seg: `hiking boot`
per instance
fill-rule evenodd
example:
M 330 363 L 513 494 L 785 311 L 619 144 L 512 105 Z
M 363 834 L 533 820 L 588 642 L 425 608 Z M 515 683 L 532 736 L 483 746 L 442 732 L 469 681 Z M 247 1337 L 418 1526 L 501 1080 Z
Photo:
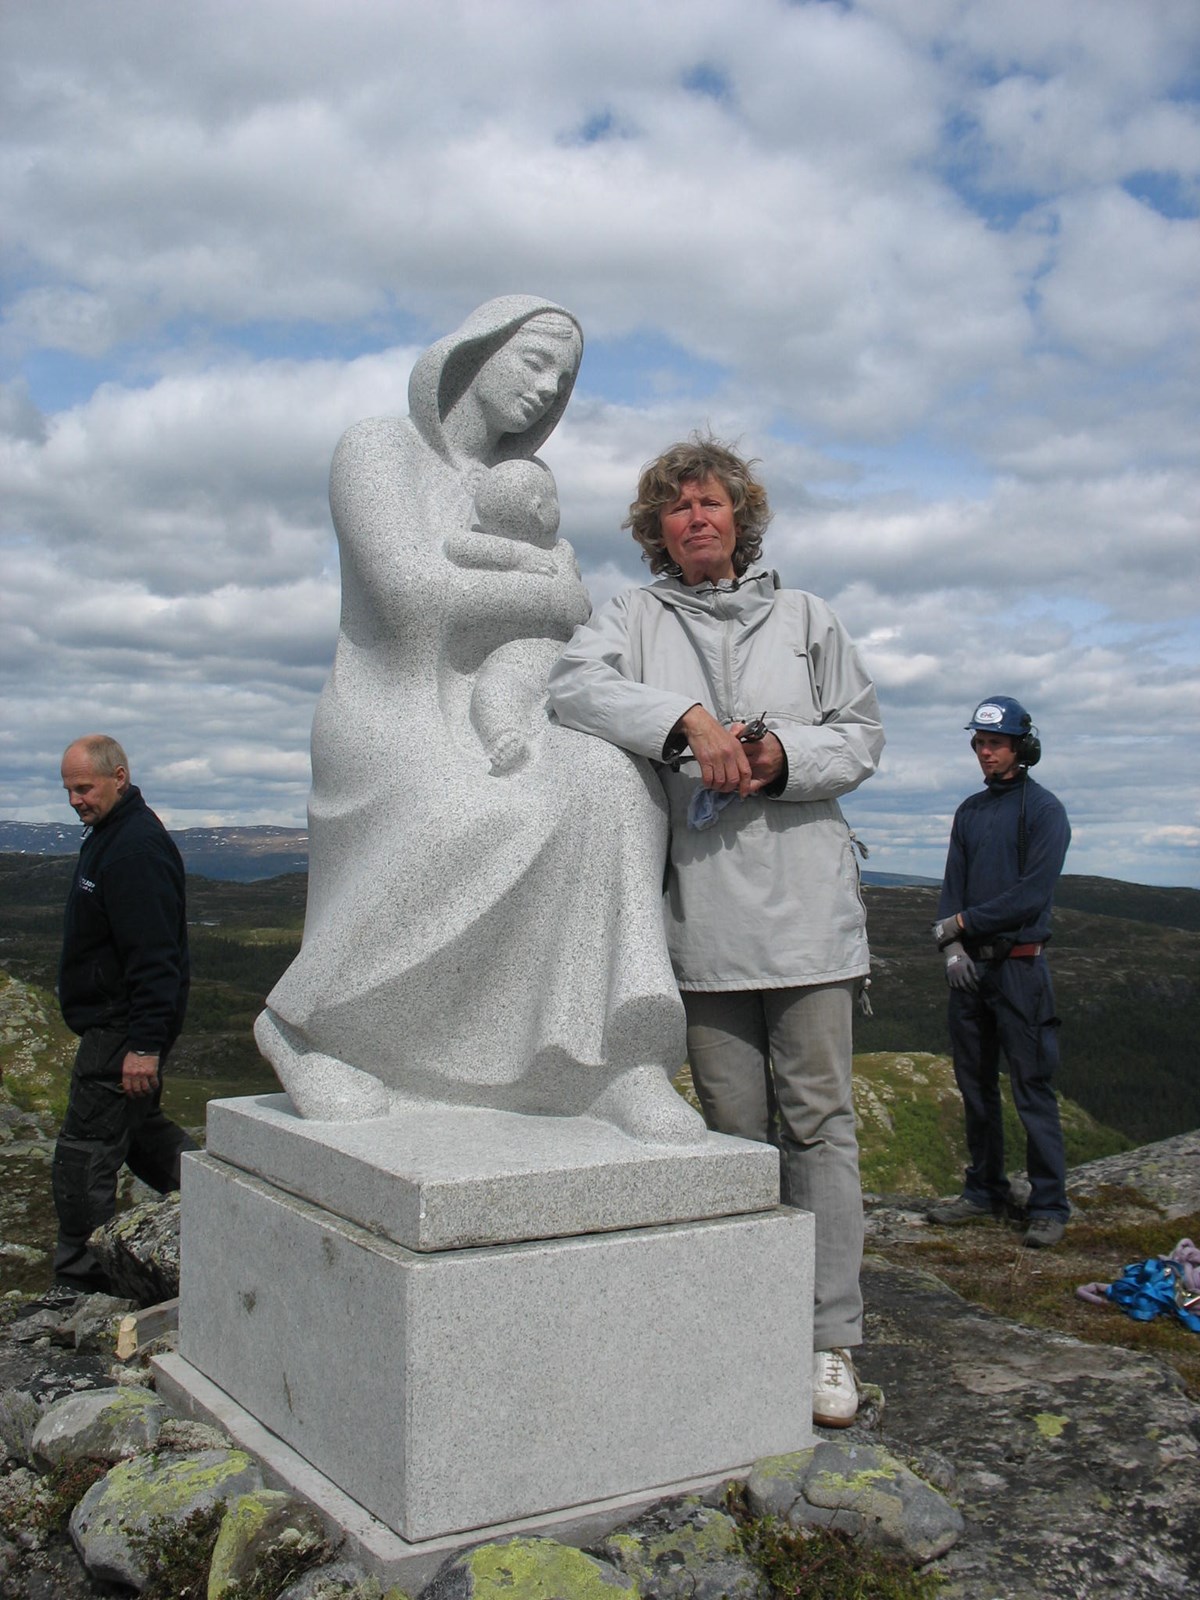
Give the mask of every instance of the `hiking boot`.
M 849 1351 L 841 1348 L 814 1351 L 812 1405 L 814 1425 L 830 1428 L 848 1427 L 854 1420 L 859 1406 L 858 1385 Z
M 1032 1248 L 1046 1248 L 1056 1246 L 1065 1235 L 1065 1223 L 1057 1217 L 1050 1215 L 1032 1217 L 1022 1239 L 1022 1245 Z
M 980 1204 L 962 1194 L 952 1200 L 939 1203 L 926 1211 L 926 1220 L 939 1225 L 952 1226 L 975 1221 L 996 1218 L 1003 1213 L 1003 1205 Z

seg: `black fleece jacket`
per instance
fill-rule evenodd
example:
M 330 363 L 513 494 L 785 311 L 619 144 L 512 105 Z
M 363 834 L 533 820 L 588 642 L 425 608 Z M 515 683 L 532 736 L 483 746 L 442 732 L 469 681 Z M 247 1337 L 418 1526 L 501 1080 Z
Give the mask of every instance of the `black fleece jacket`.
M 146 805 L 137 786 L 129 788 L 105 818 L 84 833 L 76 874 L 66 904 L 64 939 L 58 982 L 58 995 L 64 1019 L 77 1035 L 97 1026 L 124 1031 L 131 1050 L 163 1054 L 182 1029 L 190 980 L 184 870 L 179 851 L 156 815 Z

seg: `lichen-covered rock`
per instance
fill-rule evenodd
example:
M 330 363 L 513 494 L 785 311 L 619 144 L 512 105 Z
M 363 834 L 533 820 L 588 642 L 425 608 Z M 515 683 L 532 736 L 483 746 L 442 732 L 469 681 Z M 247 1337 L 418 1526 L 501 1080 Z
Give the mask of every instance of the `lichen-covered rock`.
M 161 1519 L 180 1524 L 194 1513 L 262 1488 L 261 1474 L 252 1457 L 239 1450 L 212 1450 L 193 1455 L 142 1455 L 118 1464 L 81 1499 L 70 1518 L 69 1531 L 78 1554 L 93 1577 L 141 1589 L 148 1576 L 139 1543 Z
M 620 1596 L 638 1597 L 637 1584 L 609 1564 L 578 1549 L 543 1538 L 519 1537 L 476 1546 L 449 1559 L 421 1593 L 420 1600 L 617 1600 Z
M 330 1552 L 326 1529 L 314 1509 L 306 1502 L 284 1491 L 262 1489 L 242 1495 L 228 1504 L 210 1564 L 207 1600 L 220 1600 L 230 1588 L 248 1583 L 267 1566 L 287 1563 L 283 1581 L 312 1562 L 324 1559 Z
M 383 1594 L 379 1581 L 353 1562 L 338 1561 L 310 1570 L 280 1593 L 276 1600 L 407 1600 L 402 1591 L 392 1588 Z
M 773 1515 L 795 1526 L 835 1527 L 874 1547 L 900 1551 L 914 1563 L 923 1564 L 947 1552 L 960 1536 L 964 1526 L 961 1514 L 935 1490 L 885 1449 L 852 1441 L 843 1443 L 823 1442 L 808 1450 L 757 1462 L 747 1484 L 747 1503 L 756 1515 Z
M 598 1547 L 598 1553 L 633 1579 L 641 1595 L 666 1600 L 757 1600 L 767 1593 L 757 1569 L 743 1556 L 736 1523 L 730 1515 L 693 1495 L 660 1502 L 638 1517 L 612 1531 Z
M 160 1452 L 185 1453 L 196 1453 L 207 1450 L 233 1448 L 233 1441 L 224 1430 L 212 1424 L 169 1415 L 162 1423 L 157 1443 Z
M 137 1205 L 118 1215 L 92 1235 L 88 1244 L 117 1292 L 127 1296 L 142 1307 L 159 1304 L 179 1296 L 179 1258 L 180 1216 L 179 1195 L 171 1195 Z
M 87 1391 L 59 1399 L 44 1412 L 32 1435 L 33 1463 L 46 1472 L 61 1464 L 86 1457 L 114 1463 L 154 1447 L 163 1420 L 169 1415 L 166 1407 L 151 1390 L 128 1388 L 114 1388 Z

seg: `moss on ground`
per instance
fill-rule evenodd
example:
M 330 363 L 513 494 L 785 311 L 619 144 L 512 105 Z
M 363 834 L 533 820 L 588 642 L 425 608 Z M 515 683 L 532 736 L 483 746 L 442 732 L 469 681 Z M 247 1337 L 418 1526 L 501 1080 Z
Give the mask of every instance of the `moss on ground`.
M 1179 1372 L 1192 1398 L 1200 1400 L 1200 1337 L 1173 1318 L 1161 1317 L 1142 1324 L 1112 1305 L 1097 1306 L 1076 1296 L 1078 1286 L 1093 1282 L 1113 1282 L 1130 1263 L 1168 1254 L 1182 1238 L 1200 1238 L 1200 1212 L 1167 1220 L 1160 1208 L 1134 1191 L 1112 1188 L 1076 1200 L 1064 1242 L 1051 1250 L 1028 1250 L 1021 1245 L 1019 1230 L 992 1223 L 929 1231 L 910 1242 L 890 1239 L 885 1252 L 891 1262 L 932 1272 L 966 1299 L 1013 1320 L 1068 1334 L 1090 1343 L 1116 1346 L 1163 1358 Z
M 869 1548 L 839 1530 L 820 1528 L 797 1529 L 773 1517 L 753 1518 L 747 1513 L 744 1485 L 734 1484 L 727 1493 L 727 1507 L 738 1523 L 742 1552 L 760 1572 L 774 1600 L 934 1600 L 945 1580 L 935 1571 L 913 1569 L 905 1558 Z

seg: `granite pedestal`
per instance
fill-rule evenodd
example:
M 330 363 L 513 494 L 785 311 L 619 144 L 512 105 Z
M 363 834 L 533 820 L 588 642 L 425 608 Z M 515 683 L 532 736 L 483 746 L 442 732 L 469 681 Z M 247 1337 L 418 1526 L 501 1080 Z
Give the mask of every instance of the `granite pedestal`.
M 698 1147 L 652 1149 L 590 1119 L 529 1118 L 507 1113 L 430 1111 L 423 1138 L 419 1112 L 404 1126 L 303 1123 L 279 1096 L 212 1107 L 210 1150 L 184 1159 L 180 1350 L 164 1369 L 172 1391 L 227 1424 L 241 1414 L 413 1549 L 470 1531 L 477 1539 L 504 1525 L 646 1499 L 738 1471 L 758 1457 L 801 1449 L 811 1441 L 812 1217 L 777 1205 L 777 1154 L 770 1148 L 712 1134 Z

